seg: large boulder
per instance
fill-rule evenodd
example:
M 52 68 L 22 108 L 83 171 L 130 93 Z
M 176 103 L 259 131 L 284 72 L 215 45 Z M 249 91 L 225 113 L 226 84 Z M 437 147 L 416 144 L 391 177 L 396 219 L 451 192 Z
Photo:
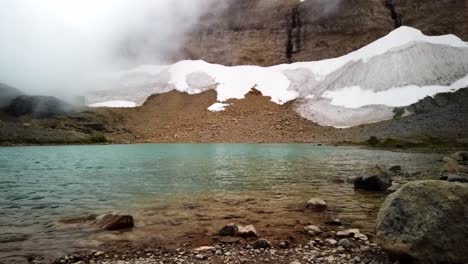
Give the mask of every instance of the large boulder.
M 468 184 L 439 181 L 415 181 L 405 185 L 394 193 L 389 195 L 381 207 L 377 220 L 377 241 L 384 249 L 397 258 L 422 263 L 468 263 Z
M 392 181 L 391 177 L 387 171 L 381 166 L 377 165 L 369 171 L 369 173 L 367 176 L 359 177 L 354 181 L 354 188 L 358 190 L 377 191 L 384 191 L 392 185 Z

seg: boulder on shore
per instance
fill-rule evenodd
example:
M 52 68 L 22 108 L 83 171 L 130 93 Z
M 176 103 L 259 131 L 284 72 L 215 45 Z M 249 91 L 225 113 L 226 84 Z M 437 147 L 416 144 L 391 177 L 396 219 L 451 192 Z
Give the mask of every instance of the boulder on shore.
M 255 249 L 267 249 L 272 247 L 271 243 L 267 240 L 263 238 L 262 238 L 258 239 L 258 240 L 254 242 L 253 247 Z
M 415 181 L 404 185 L 394 193 L 389 195 L 383 204 L 378 215 L 377 224 L 377 240 L 382 247 L 392 255 L 402 260 L 408 260 L 421 263 L 468 263 L 468 256 L 467 252 L 468 246 L 468 184 L 439 181 Z
M 134 221 L 132 216 L 128 215 L 118 215 L 108 214 L 97 220 L 96 224 L 99 228 L 112 231 L 113 230 L 118 230 L 130 228 L 134 227 Z
M 358 190 L 377 191 L 381 192 L 384 191 L 392 185 L 392 180 L 388 172 L 381 166 L 378 165 L 371 169 L 368 176 L 358 177 L 354 182 L 354 188 Z

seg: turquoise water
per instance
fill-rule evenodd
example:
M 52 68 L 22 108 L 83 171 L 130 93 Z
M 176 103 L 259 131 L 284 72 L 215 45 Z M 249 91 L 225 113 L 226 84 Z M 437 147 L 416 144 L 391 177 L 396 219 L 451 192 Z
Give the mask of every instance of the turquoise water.
M 398 165 L 409 171 L 417 171 L 435 168 L 440 155 L 425 153 L 405 153 L 349 147 L 316 146 L 307 144 L 149 144 L 145 145 L 74 146 L 10 147 L 0 149 L 0 259 L 32 253 L 43 254 L 50 252 L 56 254 L 81 248 L 87 248 L 112 239 L 140 239 L 143 233 L 147 239 L 153 233 L 160 239 L 170 239 L 201 223 L 209 222 L 206 232 L 210 232 L 227 219 L 256 222 L 261 227 L 263 222 L 273 221 L 277 224 L 295 220 L 310 219 L 299 209 L 310 196 L 318 196 L 327 200 L 331 205 L 331 212 L 359 226 L 372 223 L 383 196 L 355 193 L 351 185 L 345 182 L 346 177 L 360 175 L 369 167 L 379 163 L 389 166 Z M 59 219 L 92 213 L 101 214 L 109 212 L 130 213 L 135 216 L 137 226 L 131 234 L 117 234 L 110 235 L 90 231 L 84 228 L 69 227 L 58 224 Z M 178 231 L 163 232 L 176 225 Z

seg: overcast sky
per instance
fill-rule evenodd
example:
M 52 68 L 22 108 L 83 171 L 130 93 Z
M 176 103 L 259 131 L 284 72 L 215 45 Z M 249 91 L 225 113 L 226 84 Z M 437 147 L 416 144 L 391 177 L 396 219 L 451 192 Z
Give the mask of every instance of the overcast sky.
M 182 43 L 184 34 L 194 25 L 204 8 L 203 4 L 212 0 L 78 0 L 2 0 L 0 12 L 0 82 L 15 86 L 29 93 L 69 93 L 83 90 L 79 83 L 83 79 L 98 72 L 110 71 L 120 68 L 126 68 L 141 64 L 153 64 L 164 63 L 163 59 L 168 53 Z

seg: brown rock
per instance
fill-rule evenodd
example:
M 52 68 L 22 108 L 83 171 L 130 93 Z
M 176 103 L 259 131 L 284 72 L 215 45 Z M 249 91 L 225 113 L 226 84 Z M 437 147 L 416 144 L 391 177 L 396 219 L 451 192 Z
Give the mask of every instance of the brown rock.
M 238 232 L 239 229 L 237 225 L 233 223 L 231 223 L 225 226 L 219 231 L 219 235 L 222 236 L 236 236 Z
M 319 198 L 313 198 L 309 200 L 306 205 L 306 208 L 314 211 L 319 212 L 326 210 L 327 206 L 326 202 L 323 200 Z
M 123 229 L 132 228 L 134 225 L 134 221 L 132 216 L 128 215 L 117 215 L 110 214 L 103 216 L 101 219 L 97 220 L 96 225 L 100 228 L 106 230 L 119 230 Z
M 261 248 L 265 249 L 270 248 L 272 247 L 271 243 L 267 240 L 263 238 L 261 238 L 254 242 L 253 247 L 255 249 L 263 249 Z

